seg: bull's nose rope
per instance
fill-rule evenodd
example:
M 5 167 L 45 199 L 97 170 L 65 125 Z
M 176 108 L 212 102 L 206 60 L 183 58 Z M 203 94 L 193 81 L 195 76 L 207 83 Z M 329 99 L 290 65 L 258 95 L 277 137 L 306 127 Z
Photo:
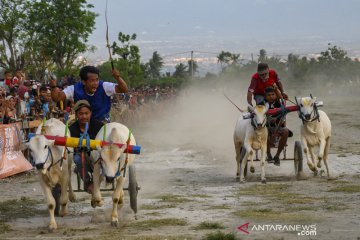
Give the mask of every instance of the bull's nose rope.
M 126 174 L 127 163 L 128 165 L 128 159 L 129 153 L 128 148 L 130 144 L 131 136 L 132 132 L 131 129 L 129 129 L 129 133 L 128 138 L 126 144 L 126 154 L 125 163 L 123 168 L 124 170 L 124 178 Z

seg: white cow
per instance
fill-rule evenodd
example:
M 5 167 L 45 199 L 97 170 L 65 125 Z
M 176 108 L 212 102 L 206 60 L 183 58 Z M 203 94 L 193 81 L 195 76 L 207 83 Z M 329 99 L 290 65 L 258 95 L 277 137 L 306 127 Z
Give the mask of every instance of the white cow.
M 327 173 L 329 179 L 336 178 L 330 175 L 328 164 L 328 154 L 330 146 L 331 132 L 331 123 L 326 113 L 320 110 L 317 110 L 316 103 L 316 98 L 304 97 L 297 100 L 300 110 L 300 117 L 303 121 L 303 125 L 301 127 L 301 140 L 304 152 L 307 158 L 307 163 L 310 169 L 317 175 L 318 172 L 317 168 L 321 168 L 321 161 L 323 160 L 326 167 Z M 314 153 L 313 148 L 319 146 L 319 150 L 317 167 L 316 169 L 315 162 L 316 157 Z
M 266 113 L 268 109 L 268 105 L 264 106 L 262 105 L 258 105 L 252 109 L 254 116 L 250 119 L 243 119 L 243 116 L 240 116 L 236 124 L 234 135 L 234 142 L 236 154 L 237 170 L 236 175 L 238 179 L 240 176 L 240 182 L 245 182 L 243 170 L 246 165 L 249 158 L 251 160 L 251 164 L 250 171 L 255 172 L 253 161 L 256 150 L 261 150 L 261 179 L 262 183 L 266 183 L 265 172 L 265 162 L 266 158 L 267 146 L 268 131 L 266 127 Z M 245 148 L 246 152 L 245 156 L 241 159 L 241 148 Z
M 50 216 L 49 231 L 58 228 L 54 216 L 54 212 L 56 204 L 55 200 L 52 194 L 52 190 L 58 183 L 61 187 L 60 206 L 61 204 L 60 216 L 65 216 L 67 213 L 67 203 L 69 198 L 71 202 L 75 201 L 75 196 L 71 186 L 71 170 L 72 158 L 69 153 L 65 161 L 63 158 L 63 154 L 65 150 L 65 147 L 57 146 L 54 145 L 54 140 L 48 140 L 42 135 L 37 135 L 32 137 L 28 144 L 37 169 L 39 173 L 40 184 L 46 199 Z M 53 118 L 45 122 L 45 134 L 56 136 L 65 136 L 65 124 L 58 120 Z M 36 132 L 37 134 L 41 134 L 42 125 L 41 123 Z M 69 196 L 68 193 L 68 187 L 69 189 Z
M 94 207 L 103 205 L 103 202 L 100 191 L 100 184 L 104 176 L 108 183 L 115 181 L 116 185 L 113 195 L 113 207 L 111 217 L 111 226 L 118 226 L 118 205 L 123 206 L 123 201 L 124 195 L 123 188 L 125 179 L 124 172 L 124 167 L 126 155 L 124 152 L 129 135 L 129 129 L 122 124 L 113 122 L 114 123 L 109 123 L 102 127 L 95 139 L 116 143 L 121 143 L 125 145 L 121 148 L 115 144 L 110 144 L 105 146 L 100 149 L 91 152 L 91 158 L 95 161 L 94 166 L 93 180 L 94 182 L 94 189 L 92 196 L 91 205 Z M 128 156 L 128 166 L 131 165 L 135 157 L 134 155 L 130 154 Z M 135 137 L 131 134 L 130 139 L 130 145 L 136 145 Z M 103 135 L 106 127 L 106 135 L 104 140 Z

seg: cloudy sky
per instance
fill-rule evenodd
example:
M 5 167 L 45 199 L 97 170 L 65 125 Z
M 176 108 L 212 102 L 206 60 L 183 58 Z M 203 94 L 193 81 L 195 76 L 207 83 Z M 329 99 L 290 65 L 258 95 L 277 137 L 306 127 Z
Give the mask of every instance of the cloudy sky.
M 324 50 L 328 41 L 337 44 L 348 50 L 360 50 L 360 0 L 108 0 L 108 13 L 110 36 L 111 41 L 116 40 L 118 32 L 137 33 L 139 37 L 137 43 L 141 49 L 143 56 L 147 57 L 156 50 L 165 55 L 181 51 L 187 51 L 191 50 L 216 52 L 224 50 L 248 54 L 261 48 L 267 49 L 269 53 L 302 52 L 314 52 Z M 99 14 L 96 21 L 96 29 L 90 38 L 90 43 L 98 46 L 97 57 L 105 57 L 104 45 L 105 35 L 105 0 L 89 0 L 94 6 L 93 10 Z

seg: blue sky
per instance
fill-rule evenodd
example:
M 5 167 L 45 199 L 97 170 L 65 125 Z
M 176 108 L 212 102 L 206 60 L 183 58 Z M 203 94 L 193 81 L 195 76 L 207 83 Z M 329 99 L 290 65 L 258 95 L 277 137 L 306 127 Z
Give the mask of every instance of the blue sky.
M 301 48 L 303 52 L 308 45 L 310 51 L 314 51 L 314 46 L 326 48 L 326 42 L 337 43 L 345 48 L 356 48 L 360 38 L 360 0 L 230 0 L 108 0 L 108 13 L 110 37 L 112 41 L 116 40 L 119 30 L 128 33 L 137 33 L 140 48 L 147 54 L 159 46 L 159 52 L 170 53 L 172 48 L 161 49 L 161 42 L 151 46 L 151 42 L 162 41 L 171 41 L 179 46 L 175 46 L 176 50 L 187 50 L 194 46 L 198 49 L 202 43 L 213 42 L 204 49 L 217 51 L 224 48 L 231 50 L 247 51 L 241 48 L 248 48 L 267 47 L 271 49 L 277 43 L 287 45 L 287 52 L 293 43 L 294 48 Z M 105 20 L 104 16 L 105 0 L 90 0 L 95 7 L 93 10 L 99 14 L 96 23 L 96 29 L 89 40 L 99 48 L 99 52 L 103 52 L 102 48 L 105 37 Z M 273 49 L 279 51 L 280 46 Z

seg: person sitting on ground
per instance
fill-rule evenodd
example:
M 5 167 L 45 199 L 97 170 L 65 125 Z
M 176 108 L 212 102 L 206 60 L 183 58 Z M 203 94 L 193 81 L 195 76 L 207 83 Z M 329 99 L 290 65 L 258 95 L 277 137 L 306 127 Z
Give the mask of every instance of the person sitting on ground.
M 248 89 L 247 100 L 248 104 L 253 107 L 252 100 L 253 95 L 256 105 L 264 101 L 265 93 L 265 88 L 276 85 L 280 91 L 282 96 L 284 99 L 288 99 L 288 95 L 285 93 L 281 82 L 277 74 L 274 70 L 269 69 L 269 67 L 267 63 L 259 63 L 257 69 L 257 73 L 255 73 L 252 77 L 250 85 Z
M 282 117 L 281 113 L 271 117 L 267 127 L 268 127 L 269 133 L 268 141 L 267 145 L 267 160 L 269 163 L 273 163 L 278 166 L 280 166 L 280 159 L 279 157 L 281 153 L 286 145 L 288 137 L 292 137 L 293 133 L 285 126 L 285 122 L 279 123 Z M 282 104 L 278 98 L 276 94 L 276 89 L 273 87 L 267 87 L 265 90 L 265 100 L 269 105 L 269 109 L 280 108 L 282 107 Z M 277 135 L 280 137 L 276 155 L 272 158 L 271 151 L 271 146 L 276 140 Z M 277 130 L 278 124 L 282 124 L 280 125 Z M 277 132 L 275 134 L 276 128 Z
M 104 124 L 100 121 L 93 118 L 91 118 L 92 112 L 91 106 L 88 101 L 84 100 L 79 100 L 74 107 L 75 112 L 76 120 L 69 128 L 71 136 L 72 137 L 80 138 L 84 133 L 87 122 L 88 126 L 87 133 L 90 139 L 94 139 Z M 89 157 L 91 152 L 87 151 L 84 155 L 85 155 L 86 162 L 85 166 L 82 166 L 81 157 L 81 152 L 85 149 L 78 148 L 74 148 L 74 161 L 76 165 L 76 169 L 75 171 L 79 173 L 85 184 L 85 191 L 91 193 L 93 189 L 93 185 L 91 173 L 92 171 L 91 162 Z M 84 177 L 82 173 L 86 173 Z

